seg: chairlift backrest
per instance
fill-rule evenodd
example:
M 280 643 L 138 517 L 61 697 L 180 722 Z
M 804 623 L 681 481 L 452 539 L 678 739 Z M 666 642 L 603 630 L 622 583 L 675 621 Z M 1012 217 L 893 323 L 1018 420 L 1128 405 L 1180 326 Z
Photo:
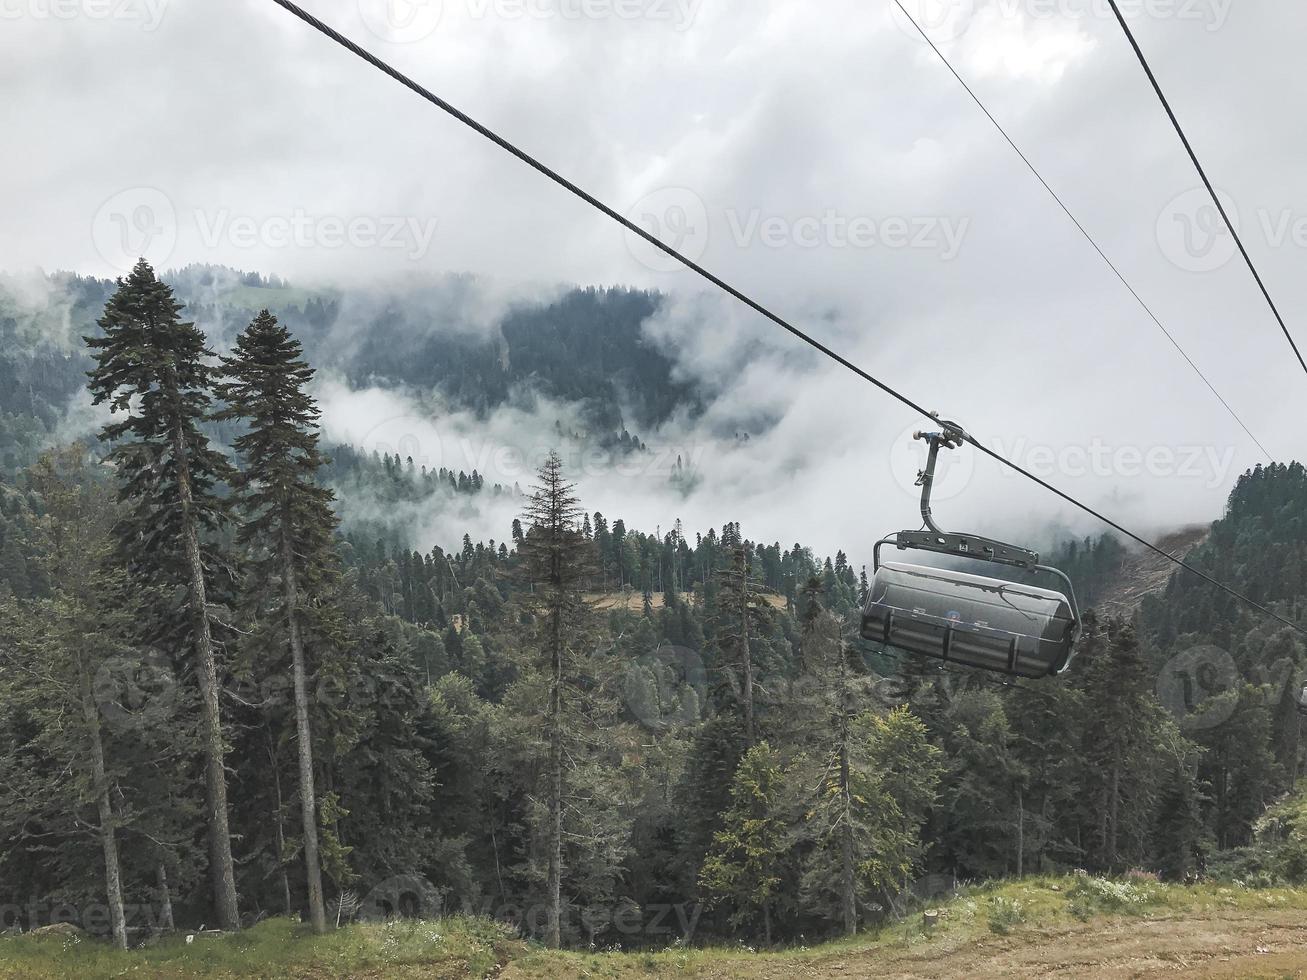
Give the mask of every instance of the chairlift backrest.
M 1068 597 L 1054 591 L 953 570 L 906 564 L 886 563 L 877 568 L 863 614 L 862 636 L 913 653 L 961 665 L 1032 678 L 1060 673 L 1070 661 L 1078 621 Z

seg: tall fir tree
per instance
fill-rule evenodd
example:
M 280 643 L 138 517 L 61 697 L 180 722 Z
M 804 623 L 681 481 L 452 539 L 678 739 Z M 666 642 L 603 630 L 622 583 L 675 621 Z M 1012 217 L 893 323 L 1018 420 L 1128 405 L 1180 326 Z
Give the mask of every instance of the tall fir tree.
M 325 461 L 318 448 L 319 409 L 307 390 L 315 371 L 304 361 L 301 344 L 265 308 L 238 338 L 230 356 L 222 358 L 225 375 L 216 391 L 228 405 L 217 417 L 246 423 L 234 446 L 246 465 L 233 479 L 244 517 L 238 536 L 250 555 L 248 587 L 288 647 L 291 659 L 303 848 L 310 918 L 315 932 L 326 931 L 308 689 L 311 657 L 305 640 L 322 618 L 321 588 L 339 573 L 333 538 L 337 527 L 332 491 L 319 485 L 315 476 Z
M 587 614 L 581 591 L 592 566 L 591 544 L 581 531 L 582 512 L 573 486 L 565 481 L 560 457 L 552 451 L 538 472 L 538 482 L 523 513 L 528 527 L 519 548 L 524 574 L 531 583 L 538 612 L 540 646 L 546 674 L 547 696 L 545 718 L 548 747 L 545 777 L 547 806 L 545 841 L 547 870 L 546 893 L 547 911 L 546 942 L 556 949 L 561 943 L 561 887 L 563 851 L 563 756 L 567 715 L 564 704 L 568 662 L 575 654 L 571 641 Z
M 121 553 L 129 573 L 151 598 L 142 623 L 142 639 L 178 651 L 190 645 L 203 715 L 210 863 L 217 920 L 225 930 L 240 928 L 229 822 L 224 758 L 226 750 L 220 705 L 220 684 L 209 598 L 211 581 L 224 570 L 212 538 L 228 521 L 228 509 L 218 489 L 233 476 L 229 462 L 211 446 L 201 426 L 210 418 L 215 369 L 209 361 L 213 356 L 196 324 L 180 320 L 181 306 L 143 258 L 110 298 L 98 323 L 103 335 L 84 339 L 94 352 L 89 387 L 95 405 L 107 403 L 115 416 L 99 433 L 120 476 L 119 498 L 125 510 L 117 525 Z M 180 605 L 171 598 L 179 588 L 186 594 Z

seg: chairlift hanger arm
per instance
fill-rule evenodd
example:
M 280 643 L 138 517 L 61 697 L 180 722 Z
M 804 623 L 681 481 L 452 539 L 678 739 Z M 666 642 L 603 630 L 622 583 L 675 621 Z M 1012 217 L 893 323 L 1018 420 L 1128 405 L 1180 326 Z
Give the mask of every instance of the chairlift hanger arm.
M 955 449 L 970 439 L 961 425 L 939 418 L 938 413 L 931 414 L 941 424 L 941 432 L 916 431 L 913 437 L 928 442 L 929 450 L 926 468 L 918 472 L 916 484 L 922 488 L 920 508 L 926 531 L 899 531 L 896 543 L 900 550 L 910 548 L 979 559 L 1025 568 L 1035 568 L 1039 563 L 1039 553 L 980 536 L 946 532 L 934 522 L 931 504 L 931 496 L 940 448 Z

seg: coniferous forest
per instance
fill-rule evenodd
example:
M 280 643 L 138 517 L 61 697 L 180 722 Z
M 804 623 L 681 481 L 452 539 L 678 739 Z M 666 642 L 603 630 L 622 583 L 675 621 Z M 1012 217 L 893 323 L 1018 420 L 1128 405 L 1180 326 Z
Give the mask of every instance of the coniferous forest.
M 1019 684 L 882 649 L 857 634 L 868 571 L 845 555 L 749 539 L 746 527 L 638 529 L 582 499 L 561 457 L 551 454 L 523 486 L 321 441 L 313 350 L 325 351 L 325 301 L 315 296 L 293 316 L 187 308 L 144 261 L 115 285 L 79 280 L 74 291 L 96 322 L 77 353 L 3 364 L 42 385 L 1 384 L 6 438 L 0 514 L 0 925 L 25 930 L 66 919 L 125 948 L 171 928 L 241 929 L 267 916 L 289 915 L 322 932 L 359 917 L 467 913 L 499 919 L 548 946 L 642 948 L 724 941 L 785 945 L 858 932 L 891 918 L 907 896 L 970 881 L 1056 871 L 1149 872 L 1171 881 L 1307 882 L 1307 796 L 1303 789 L 1302 700 L 1307 652 L 1299 631 L 1250 610 L 1196 576 L 1179 572 L 1126 617 L 1090 617 L 1070 672 Z M 640 430 L 701 399 L 620 325 L 652 315 L 660 298 L 649 293 L 578 291 L 544 310 L 510 311 L 501 334 L 521 369 L 554 397 L 581 397 L 612 453 L 640 452 Z M 1239 477 L 1224 513 L 1188 560 L 1295 624 L 1307 624 L 1307 470 L 1295 463 L 1262 466 Z M 478 412 L 512 397 L 495 341 L 354 351 L 368 378 L 444 384 Z M 488 496 L 513 502 L 519 515 L 494 538 L 423 552 L 394 525 L 341 521 L 341 497 L 359 494 L 390 508 Z M 1063 542 L 1049 560 L 1069 572 L 1087 606 L 1111 591 L 1129 556 L 1113 537 Z M 54 406 L 84 384 L 108 420 L 93 439 L 61 439 Z M 579 322 L 600 324 L 611 340 L 580 367 L 566 354 Z M 236 335 L 218 353 L 198 321 Z

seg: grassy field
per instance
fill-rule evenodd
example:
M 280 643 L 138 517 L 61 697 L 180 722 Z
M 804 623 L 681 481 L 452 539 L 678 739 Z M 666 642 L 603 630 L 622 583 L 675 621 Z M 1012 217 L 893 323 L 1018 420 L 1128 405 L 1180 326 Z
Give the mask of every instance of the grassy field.
M 323 937 L 314 937 L 301 925 L 284 918 L 267 920 L 237 935 L 195 939 L 191 945 L 180 935 L 145 949 L 122 952 L 100 942 L 56 935 L 0 938 L 0 978 L 8 980 L 46 980 L 50 978 L 90 980 L 125 977 L 165 980 L 253 978 L 312 980 L 332 978 L 432 978 L 436 980 L 493 976 L 510 958 L 524 954 L 527 946 L 502 925 L 484 920 L 457 918 L 434 922 L 398 921 L 389 923 L 352 925 Z
M 1090 878 L 1038 878 L 968 890 L 941 906 L 938 923 L 928 929 L 919 913 L 875 932 L 834 943 L 764 952 L 744 948 L 674 949 L 653 953 L 556 953 L 527 944 L 499 925 L 468 919 L 353 926 L 319 939 L 285 920 L 269 920 L 238 936 L 198 939 L 188 946 L 181 937 L 144 950 L 122 954 L 95 942 L 66 937 L 0 938 L 0 978 L 235 978 L 462 978 L 628 980 L 669 977 L 775 980 L 824 977 L 993 978 L 1019 976 L 1124 977 L 1307 978 L 1307 890 L 1251 890 L 1208 884 L 1185 888 L 1142 881 L 1116 882 Z

